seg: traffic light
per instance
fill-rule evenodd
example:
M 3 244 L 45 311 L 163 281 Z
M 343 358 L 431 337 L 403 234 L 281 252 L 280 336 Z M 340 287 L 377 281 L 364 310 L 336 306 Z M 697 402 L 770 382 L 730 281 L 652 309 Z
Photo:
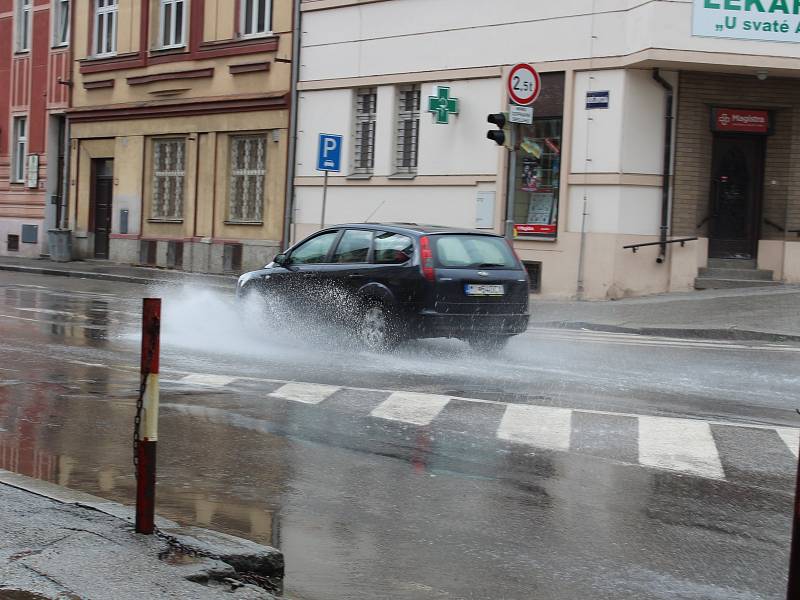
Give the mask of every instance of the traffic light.
M 486 137 L 500 146 L 504 146 L 506 142 L 507 136 L 504 130 L 506 126 L 507 120 L 505 114 L 501 113 L 495 113 L 493 114 L 489 114 L 486 121 L 494 125 L 499 129 L 495 130 L 491 130 L 487 132 Z

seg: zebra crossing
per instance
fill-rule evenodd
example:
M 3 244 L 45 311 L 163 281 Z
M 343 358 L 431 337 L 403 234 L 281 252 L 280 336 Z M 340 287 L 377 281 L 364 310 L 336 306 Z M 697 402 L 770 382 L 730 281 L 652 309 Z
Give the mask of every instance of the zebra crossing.
M 794 473 L 800 442 L 800 428 L 658 416 L 652 416 L 505 402 L 416 392 L 352 388 L 321 384 L 195 374 L 188 374 L 172 381 L 177 384 L 219 389 L 234 386 L 256 391 L 257 401 L 280 402 L 308 410 L 347 410 L 358 417 L 388 424 L 424 428 L 436 431 L 450 428 L 507 444 L 539 451 L 589 454 L 627 464 L 714 480 L 727 481 L 746 475 L 752 479 L 763 474 L 789 482 Z M 258 414 L 257 404 L 249 414 Z

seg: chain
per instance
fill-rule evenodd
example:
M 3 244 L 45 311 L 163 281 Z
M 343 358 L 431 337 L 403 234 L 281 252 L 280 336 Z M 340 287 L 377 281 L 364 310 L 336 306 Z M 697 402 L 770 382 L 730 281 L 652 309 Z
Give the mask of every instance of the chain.
M 156 318 L 153 322 L 149 346 L 146 351 L 146 355 L 144 363 L 145 369 L 141 375 L 139 390 L 134 421 L 133 442 L 133 461 L 135 478 L 138 478 L 138 453 L 140 441 L 140 431 L 144 400 L 147 384 L 147 378 L 149 374 L 149 366 L 152 360 L 156 341 L 160 333 L 160 320 Z

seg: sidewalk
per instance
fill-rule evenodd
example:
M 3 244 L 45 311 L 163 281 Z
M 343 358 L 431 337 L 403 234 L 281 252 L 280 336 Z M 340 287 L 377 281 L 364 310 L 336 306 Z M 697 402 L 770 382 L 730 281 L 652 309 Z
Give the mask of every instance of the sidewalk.
M 77 598 L 84 600 L 122 600 L 170 598 L 253 600 L 275 600 L 264 588 L 246 582 L 278 580 L 283 572 L 283 557 L 279 551 L 221 533 L 195 528 L 183 528 L 169 521 L 158 519 L 159 536 L 136 535 L 132 527 L 133 509 L 95 497 L 0 469 L 0 597 L 30 600 Z
M 800 342 L 800 284 L 775 287 L 696 291 L 610 301 L 554 301 L 531 298 L 531 327 L 577 329 L 634 333 L 649 335 L 722 339 Z M 63 263 L 42 259 L 0 257 L 0 270 L 146 284 L 181 284 L 188 283 L 232 291 L 237 278 L 232 275 L 211 275 L 114 264 L 106 261 L 78 261 Z

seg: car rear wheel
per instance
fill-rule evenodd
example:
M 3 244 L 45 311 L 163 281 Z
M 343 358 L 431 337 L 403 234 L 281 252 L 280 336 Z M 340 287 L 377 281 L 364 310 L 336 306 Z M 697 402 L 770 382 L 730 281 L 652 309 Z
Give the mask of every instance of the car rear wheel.
M 512 336 L 502 335 L 487 335 L 468 338 L 467 340 L 472 349 L 476 351 L 483 352 L 496 353 L 502 351 L 506 346 Z
M 358 334 L 361 341 L 367 349 L 374 351 L 384 351 L 392 349 L 399 343 L 400 339 L 396 320 L 388 309 L 383 304 L 375 302 L 367 305 L 360 319 L 358 326 Z

